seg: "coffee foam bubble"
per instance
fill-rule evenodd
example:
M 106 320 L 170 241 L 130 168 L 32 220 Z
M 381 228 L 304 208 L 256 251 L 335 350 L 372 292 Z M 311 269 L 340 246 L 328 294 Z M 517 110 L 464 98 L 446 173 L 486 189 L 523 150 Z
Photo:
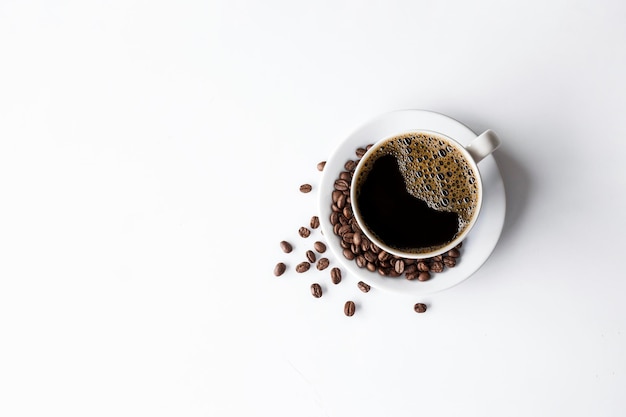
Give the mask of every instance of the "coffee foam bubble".
M 376 160 L 382 156 L 391 154 L 396 157 L 408 191 L 412 195 L 427 203 L 430 208 L 440 211 L 455 212 L 459 217 L 459 233 L 463 231 L 470 223 L 475 213 L 480 197 L 479 185 L 476 174 L 461 152 L 455 145 L 445 138 L 433 134 L 417 133 L 408 133 L 393 138 L 375 150 L 364 166 L 364 173 L 370 170 Z

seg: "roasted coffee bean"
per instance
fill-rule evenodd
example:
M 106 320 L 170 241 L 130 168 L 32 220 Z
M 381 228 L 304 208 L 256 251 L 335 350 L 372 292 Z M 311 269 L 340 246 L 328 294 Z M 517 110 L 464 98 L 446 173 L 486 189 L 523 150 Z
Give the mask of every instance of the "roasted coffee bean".
M 347 205 L 343 208 L 342 212 L 343 216 L 347 219 L 351 219 L 353 217 L 353 213 L 351 208 L 352 207 Z
M 420 303 L 416 303 L 414 307 L 415 312 L 419 313 L 423 313 L 426 312 L 427 308 L 426 304 Z
M 319 283 L 313 283 L 311 286 L 311 292 L 314 298 L 320 298 L 322 295 L 322 289 Z
M 430 272 L 424 271 L 420 271 L 422 272 L 418 272 L 417 277 L 418 280 L 421 281 L 426 281 L 430 279 L 431 277 Z
M 323 270 L 327 268 L 329 266 L 330 262 L 328 259 L 329 258 L 320 258 L 317 262 L 316 268 L 319 270 Z
M 342 274 L 340 269 L 336 267 L 333 267 L 330 272 L 331 280 L 333 283 L 334 284 L 338 284 L 341 282 L 342 278 Z
M 351 244 L 342 239 L 340 242 L 340 246 L 345 249 L 352 251 L 351 248 Z
M 460 256 L 460 252 L 458 249 L 454 249 L 454 248 L 447 252 L 447 256 L 454 258 L 458 258 Z
M 371 262 L 368 262 L 366 266 L 366 269 L 371 272 L 375 272 L 377 268 L 375 264 Z
M 278 263 L 277 263 L 274 269 L 274 275 L 276 276 L 280 276 L 284 273 L 286 269 L 286 265 L 284 263 L 280 262 Z
M 307 260 L 311 263 L 315 263 L 316 259 L 316 256 L 314 252 L 310 250 L 307 250 L 306 252 L 306 256 Z
M 310 221 L 310 227 L 313 229 L 317 229 L 320 225 L 320 221 L 318 216 L 312 216 L 311 220 Z
M 326 163 L 326 161 L 322 161 L 317 164 L 317 170 L 319 171 L 323 171 L 325 167 Z
M 455 248 L 456 249 L 460 249 L 462 247 L 463 243 L 464 242 L 458 242 L 460 243 L 456 245 Z
M 316 241 L 314 244 L 314 249 L 319 253 L 323 253 L 325 252 L 327 248 L 325 244 L 324 243 L 320 241 Z
M 353 160 L 349 160 L 344 164 L 344 168 L 348 171 L 354 171 L 357 165 L 357 163 Z
M 303 193 L 309 193 L 312 189 L 312 185 L 308 184 L 302 184 L 300 187 L 300 191 Z
M 456 258 L 449 256 L 444 256 L 443 258 L 443 262 L 445 266 L 451 268 L 455 267 L 456 263 Z
M 353 235 L 353 243 L 358 246 L 360 246 L 362 242 L 362 234 L 359 232 L 355 232 Z
M 339 213 L 337 212 L 332 212 L 330 216 L 330 222 L 333 226 L 337 224 L 339 224 Z
M 369 292 L 371 288 L 368 284 L 362 281 L 359 281 L 357 285 L 360 290 L 365 293 Z
M 289 242 L 285 241 L 281 241 L 280 244 L 280 246 L 282 250 L 284 253 L 288 253 L 292 252 L 293 248 L 291 244 Z
M 403 274 L 398 273 L 395 269 L 391 268 L 390 269 L 389 276 L 393 278 L 395 278 L 400 276 Z
M 370 251 L 366 251 L 364 254 L 364 256 L 368 262 L 374 262 L 378 259 L 376 254 Z
M 351 232 L 352 229 L 350 227 L 350 232 L 344 233 L 342 237 L 343 240 L 348 243 L 352 244 L 354 243 L 353 240 L 354 233 Z
M 405 266 L 405 271 L 403 271 L 407 274 L 410 273 L 417 272 L 417 266 L 414 262 L 413 264 L 408 264 L 410 265 Z M 406 261 L 405 259 L 405 263 L 406 265 Z
M 417 267 L 418 271 L 429 271 L 430 269 L 427 263 L 423 261 L 419 261 L 417 264 Z
M 310 268 L 310 263 L 308 262 L 300 262 L 296 267 L 296 272 L 301 273 L 303 273 L 309 270 Z
M 347 248 L 343 250 L 343 254 L 345 258 L 349 260 L 353 260 L 355 257 L 354 253 L 348 248 Z
M 405 272 L 405 278 L 408 280 L 413 280 L 418 279 L 418 277 L 420 273 L 416 270 L 415 271 L 407 272 Z
M 378 255 L 377 257 L 380 262 L 388 260 L 391 256 L 392 255 L 383 250 L 382 250 L 378 253 Z
M 405 262 L 401 259 L 396 259 L 394 263 L 394 269 L 397 273 L 401 275 L 405 270 Z
M 337 190 L 333 190 L 331 195 L 333 204 L 334 203 L 337 203 L 338 199 L 345 194 L 341 191 Z
M 444 270 L 444 266 L 443 262 L 437 261 L 436 261 L 432 263 L 430 267 L 430 270 L 436 273 L 439 273 L 443 271 Z
M 342 210 L 346 206 L 347 200 L 347 195 L 343 194 L 336 200 L 338 201 L 335 202 L 338 208 Z
M 347 316 L 352 316 L 355 314 L 356 306 L 354 302 L 352 301 L 347 301 L 344 306 L 344 314 Z
M 299 235 L 304 238 L 308 238 L 310 236 L 311 232 L 308 228 L 304 227 L 300 227 L 299 231 Z
M 350 186 L 349 182 L 347 180 L 343 179 L 337 179 L 334 183 L 334 188 L 337 190 L 341 191 L 345 191 L 349 190 Z
M 363 157 L 363 155 L 367 152 L 365 148 L 362 148 L 360 147 L 356 149 L 356 155 L 359 159 Z
M 352 231 L 352 229 L 350 225 L 348 224 L 344 224 L 346 225 L 342 225 L 339 229 L 339 233 L 338 234 L 343 237 L 343 235 Z
M 366 266 L 367 265 L 367 261 L 363 255 L 357 255 L 355 259 L 356 265 L 360 268 L 362 268 Z
M 349 183 L 351 182 L 352 177 L 352 173 L 347 171 L 342 171 L 339 176 L 340 179 L 345 180 Z

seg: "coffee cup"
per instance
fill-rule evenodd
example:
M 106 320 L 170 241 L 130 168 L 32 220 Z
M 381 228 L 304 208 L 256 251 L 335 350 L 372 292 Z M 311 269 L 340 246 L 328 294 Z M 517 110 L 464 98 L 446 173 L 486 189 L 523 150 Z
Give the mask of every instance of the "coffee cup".
M 391 254 L 405 258 L 422 259 L 442 254 L 455 247 L 465 238 L 477 221 L 482 205 L 483 191 L 478 162 L 496 150 L 501 142 L 493 131 L 487 130 L 466 145 L 462 144 L 442 133 L 426 130 L 412 130 L 387 137 L 377 142 L 363 155 L 354 172 L 350 194 L 352 207 L 357 223 L 370 241 Z

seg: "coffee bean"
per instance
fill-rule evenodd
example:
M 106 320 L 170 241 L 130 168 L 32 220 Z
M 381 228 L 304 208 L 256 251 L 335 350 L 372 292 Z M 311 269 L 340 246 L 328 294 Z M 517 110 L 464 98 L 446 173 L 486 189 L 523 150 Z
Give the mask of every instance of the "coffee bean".
M 359 159 L 363 157 L 363 155 L 368 151 L 364 148 L 359 147 L 359 148 L 356 149 L 356 155 Z
M 316 256 L 314 252 L 310 250 L 307 250 L 306 253 L 306 257 L 310 263 L 315 263 L 316 259 Z
M 371 262 L 368 262 L 366 266 L 366 269 L 371 272 L 375 272 L 377 268 L 375 264 Z
M 318 270 L 322 270 L 326 269 L 329 265 L 330 261 L 326 258 L 320 258 L 318 261 L 316 266 Z
M 296 272 L 301 273 L 303 273 L 309 270 L 310 268 L 310 263 L 308 262 L 300 262 L 296 267 Z
M 339 179 L 335 181 L 334 186 L 335 189 L 341 191 L 345 191 L 349 189 L 350 188 L 350 184 L 344 179 Z
M 319 171 L 323 171 L 325 167 L 326 163 L 326 161 L 322 161 L 317 164 L 317 170 Z
M 304 227 L 300 227 L 299 231 L 299 235 L 304 238 L 308 238 L 310 236 L 311 232 L 308 228 Z
M 365 293 L 369 292 L 371 288 L 368 284 L 362 281 L 359 281 L 357 285 L 360 290 Z
M 312 189 L 312 185 L 308 184 L 302 184 L 300 187 L 300 191 L 303 193 L 309 193 Z
M 444 256 L 443 258 L 443 262 L 446 267 L 453 268 L 456 264 L 456 258 L 449 256 Z
M 418 271 L 429 271 L 430 269 L 430 268 L 427 263 L 423 261 L 419 261 L 417 264 L 417 267 Z
M 336 267 L 333 267 L 330 272 L 331 280 L 333 283 L 334 284 L 338 284 L 341 282 L 342 278 L 342 274 L 340 269 Z
M 314 298 L 320 298 L 322 295 L 322 290 L 321 286 L 317 283 L 313 283 L 311 286 L 311 292 Z
M 366 266 L 367 265 L 367 261 L 363 255 L 359 255 L 357 256 L 356 256 L 355 260 L 357 267 L 362 268 Z
M 418 277 L 420 273 L 416 270 L 415 271 L 407 272 L 405 272 L 405 278 L 408 280 L 413 280 L 418 279 Z
M 417 279 L 420 281 L 426 281 L 430 279 L 431 277 L 430 273 L 426 271 L 422 271 L 417 273 Z
M 274 275 L 276 276 L 280 276 L 284 273 L 286 269 L 286 265 L 284 263 L 280 262 L 278 263 L 277 263 L 274 269 Z
M 397 259 L 394 264 L 394 268 L 397 273 L 401 275 L 405 270 L 405 262 L 401 259 Z
M 447 252 L 447 256 L 454 258 L 458 258 L 460 255 L 460 251 L 457 249 L 453 248 Z
M 426 312 L 427 308 L 426 304 L 420 303 L 416 303 L 414 307 L 415 312 L 419 313 L 423 313 Z
M 317 229 L 320 225 L 320 221 L 318 216 L 312 216 L 311 220 L 310 221 L 310 227 L 313 229 Z
M 354 253 L 348 248 L 347 248 L 343 250 L 343 254 L 345 258 L 349 260 L 353 260 L 355 257 Z
M 344 168 L 348 171 L 354 171 L 357 165 L 357 163 L 353 160 L 349 160 L 344 164 Z
M 352 301 L 347 301 L 344 306 L 344 314 L 349 317 L 354 315 L 355 313 L 356 306 L 354 302 Z
M 351 181 L 352 177 L 352 173 L 347 171 L 343 171 L 339 174 L 339 178 L 343 180 L 346 180 L 349 184 Z
M 326 250 L 326 246 L 323 242 L 319 241 L 316 241 L 314 244 L 314 249 L 319 253 L 324 253 Z
M 443 262 L 437 261 L 436 261 L 432 263 L 430 267 L 430 270 L 436 273 L 439 273 L 443 271 L 444 270 L 444 266 Z
M 414 262 L 413 264 L 408 264 L 410 265 L 405 266 L 405 274 L 417 272 L 417 266 Z M 406 265 L 406 261 L 405 259 L 405 263 Z
M 280 246 L 282 250 L 284 253 L 288 253 L 292 252 L 293 248 L 291 244 L 289 242 L 285 241 L 281 241 L 280 244 Z

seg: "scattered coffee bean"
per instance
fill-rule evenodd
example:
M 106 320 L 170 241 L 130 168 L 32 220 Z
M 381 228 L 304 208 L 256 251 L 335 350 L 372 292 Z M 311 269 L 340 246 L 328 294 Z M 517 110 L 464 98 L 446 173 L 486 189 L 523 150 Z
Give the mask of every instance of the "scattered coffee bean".
M 342 278 L 342 274 L 340 269 L 336 267 L 333 267 L 330 272 L 331 280 L 333 283 L 334 284 L 338 284 L 341 282 Z
M 317 229 L 320 225 L 320 221 L 318 216 L 312 216 L 311 220 L 310 221 L 310 227 L 313 229 Z
M 455 266 L 456 264 L 456 258 L 449 256 L 444 256 L 443 258 L 443 262 L 445 266 L 451 268 Z
M 301 273 L 303 273 L 309 270 L 310 268 L 310 263 L 308 262 L 300 262 L 296 267 L 296 272 Z
M 304 227 L 300 227 L 299 231 L 299 235 L 304 238 L 308 238 L 310 236 L 311 232 L 308 228 Z
M 316 259 L 316 256 L 314 252 L 310 250 L 307 250 L 306 255 L 307 260 L 311 263 L 315 263 Z
M 365 148 L 360 148 L 362 147 L 358 148 L 357 149 L 355 153 L 356 155 L 359 159 L 362 158 L 367 151 Z
M 302 184 L 300 187 L 300 192 L 305 193 L 309 193 L 312 189 L 312 185 L 308 184 Z
M 357 162 L 353 160 L 349 160 L 345 163 L 344 168 L 349 172 L 354 171 L 357 165 Z
M 326 250 L 326 246 L 323 242 L 319 241 L 316 241 L 314 244 L 314 249 L 319 253 L 324 253 Z
M 426 312 L 427 308 L 426 304 L 420 303 L 416 303 L 414 307 L 415 312 L 419 313 L 423 313 Z
M 419 261 L 417 264 L 417 267 L 418 271 L 426 271 L 426 272 L 430 270 L 430 268 L 427 263 L 423 261 Z
M 418 272 L 417 277 L 418 280 L 421 281 L 426 281 L 430 279 L 431 277 L 430 273 L 427 271 L 420 271 L 422 272 Z
M 454 258 L 458 258 L 460 256 L 460 252 L 458 249 L 454 248 L 447 252 L 447 256 Z
M 444 270 L 444 266 L 443 262 L 439 261 L 434 261 L 431 265 L 430 269 L 434 272 L 437 273 L 441 272 Z
M 334 186 L 335 189 L 341 191 L 345 191 L 349 190 L 350 186 L 349 182 L 344 179 L 339 179 L 335 181 Z
M 347 301 L 344 306 L 344 314 L 349 317 L 354 315 L 355 313 L 356 306 L 354 302 L 352 301 Z
M 280 262 L 278 263 L 277 263 L 274 269 L 274 275 L 276 276 L 280 276 L 284 273 L 286 269 L 286 265 L 284 263 Z
M 357 285 L 360 290 L 365 293 L 369 292 L 371 288 L 368 284 L 362 281 L 359 281 Z
M 291 244 L 289 242 L 285 241 L 281 241 L 280 244 L 280 246 L 282 250 L 284 253 L 288 253 L 292 252 L 293 248 Z
M 322 295 L 322 290 L 321 286 L 317 283 L 315 283 L 311 285 L 311 292 L 314 298 L 320 298 Z
M 322 161 L 317 164 L 317 170 L 319 171 L 323 171 L 325 167 L 326 163 L 326 161 Z
M 318 270 L 323 270 L 327 268 L 329 266 L 330 262 L 327 258 L 320 258 L 318 262 L 317 261 L 317 266 L 316 266 Z

